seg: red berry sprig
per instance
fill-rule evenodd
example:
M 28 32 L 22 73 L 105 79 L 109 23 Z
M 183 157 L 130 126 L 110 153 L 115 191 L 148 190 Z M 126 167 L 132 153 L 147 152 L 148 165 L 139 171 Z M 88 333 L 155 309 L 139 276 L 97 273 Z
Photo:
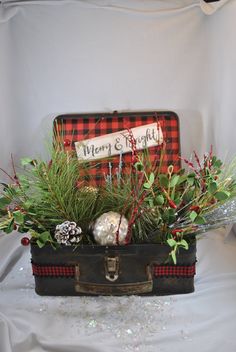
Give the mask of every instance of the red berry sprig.
M 167 199 L 169 206 L 173 209 L 177 209 L 177 206 L 174 202 L 170 197 L 167 191 L 162 187 L 161 186 L 162 191 L 165 195 Z
M 136 141 L 133 135 L 133 134 L 132 130 L 128 127 L 126 127 L 126 128 L 128 132 L 128 140 L 131 146 L 132 155 L 131 162 L 133 167 L 134 165 L 138 160 L 137 155 L 137 150 Z
M 66 139 L 63 141 L 64 147 L 69 147 L 71 145 L 71 141 L 68 139 Z
M 195 211 L 196 213 L 200 213 L 201 209 L 199 206 L 195 205 L 191 206 L 190 206 L 189 210 L 191 211 Z
M 23 237 L 21 240 L 21 244 L 24 246 L 28 246 L 30 243 L 30 239 L 27 237 Z

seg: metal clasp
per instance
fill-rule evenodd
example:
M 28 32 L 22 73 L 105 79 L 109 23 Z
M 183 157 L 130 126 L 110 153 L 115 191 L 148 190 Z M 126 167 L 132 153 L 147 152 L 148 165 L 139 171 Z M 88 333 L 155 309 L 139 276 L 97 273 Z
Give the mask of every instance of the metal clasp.
M 104 262 L 105 268 L 105 275 L 106 279 L 112 282 L 116 281 L 118 279 L 119 275 L 119 258 L 117 257 L 106 257 L 104 258 L 105 264 Z

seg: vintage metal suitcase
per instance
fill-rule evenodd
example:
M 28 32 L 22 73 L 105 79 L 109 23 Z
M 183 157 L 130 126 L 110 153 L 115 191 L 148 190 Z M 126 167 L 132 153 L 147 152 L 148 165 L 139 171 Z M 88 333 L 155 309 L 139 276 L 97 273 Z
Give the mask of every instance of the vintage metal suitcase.
M 40 248 L 31 242 L 32 267 L 35 280 L 35 291 L 41 295 L 119 295 L 146 294 L 160 295 L 189 293 L 194 291 L 194 282 L 196 255 L 196 245 L 194 240 L 188 250 L 180 249 L 177 258 L 177 265 L 167 263 L 170 247 L 166 244 L 132 244 L 121 246 L 80 245 L 75 248 L 66 246 L 55 250 L 48 245 Z M 62 115 L 57 117 L 54 122 L 54 127 L 63 133 L 63 137 L 70 141 L 67 148 L 74 148 L 74 143 L 78 141 L 108 134 L 130 128 L 149 124 L 157 121 L 161 124 L 166 144 L 166 156 L 162 166 L 164 172 L 171 163 L 176 169 L 180 168 L 180 157 L 179 125 L 178 116 L 173 112 L 145 112 L 102 114 L 84 114 Z M 104 161 L 96 167 L 94 177 L 97 183 L 102 182 L 104 173 L 108 171 L 108 162 Z M 157 147 L 151 147 L 149 151 L 152 159 L 159 151 Z M 131 157 L 128 152 L 124 157 L 124 163 L 129 163 Z M 119 161 L 117 156 L 117 166 Z

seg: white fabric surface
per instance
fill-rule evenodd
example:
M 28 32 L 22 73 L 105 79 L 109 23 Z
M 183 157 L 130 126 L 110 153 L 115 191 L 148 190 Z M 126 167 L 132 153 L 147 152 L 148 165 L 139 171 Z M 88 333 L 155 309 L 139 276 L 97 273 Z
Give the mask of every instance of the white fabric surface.
M 14 154 L 16 162 L 23 156 L 33 156 L 44 151 L 44 137 L 51 128 L 51 121 L 56 114 L 70 112 L 113 111 L 171 109 L 180 115 L 182 154 L 187 157 L 194 148 L 201 154 L 213 144 L 217 153 L 222 157 L 235 154 L 235 124 L 236 102 L 235 96 L 236 64 L 235 18 L 236 12 L 236 1 L 220 1 L 221 9 L 210 16 L 204 15 L 199 6 L 189 6 L 195 1 L 183 0 L 180 5 L 189 8 L 184 11 L 145 11 L 118 11 L 114 8 L 91 6 L 81 2 L 63 2 L 58 6 L 26 5 L 28 6 L 0 6 L 0 167 L 10 170 L 10 152 Z M 196 279 L 196 293 L 184 296 L 155 298 L 42 298 L 35 295 L 30 270 L 28 250 L 20 246 L 18 234 L 0 237 L 0 352 L 108 352 L 119 351 L 164 352 L 175 351 L 232 352 L 236 350 L 235 334 L 236 322 L 235 288 L 236 246 L 236 237 L 231 234 L 226 241 L 224 233 L 217 232 L 198 242 L 198 273 Z M 179 0 L 152 1 L 156 9 L 176 7 Z M 127 0 L 113 3 L 138 9 L 146 2 Z
M 20 234 L 0 237 L 0 255 L 1 259 L 0 276 L 0 352 L 107 352 L 116 351 L 167 352 L 171 351 L 182 352 L 196 351 L 207 352 L 221 352 L 224 345 L 224 351 L 232 352 L 236 350 L 235 330 L 236 326 L 236 254 L 236 237 L 231 235 L 226 238 L 224 231 L 218 231 L 210 234 L 198 242 L 198 252 L 197 275 L 195 281 L 195 292 L 191 294 L 161 297 L 101 297 L 97 298 L 73 297 L 43 297 L 35 295 L 33 278 L 31 274 L 29 249 L 20 246 L 19 242 Z
M 220 8 L 227 2 L 231 0 L 221 0 L 210 3 L 207 3 L 203 0 L 160 0 L 144 0 L 146 1 L 139 0 L 133 1 L 129 3 L 127 0 L 115 0 L 111 1 L 103 0 L 24 0 L 1 0 L 2 3 L 5 8 L 20 6 L 25 6 L 30 4 L 45 5 L 55 5 L 63 3 L 73 2 L 77 2 L 83 4 L 87 6 L 98 7 L 105 9 L 110 9 L 120 11 L 135 13 L 135 12 L 142 13 L 167 13 L 174 12 L 183 11 L 193 8 L 191 7 L 199 6 L 204 13 L 208 15 L 212 14 Z
M 211 16 L 205 16 L 198 6 L 186 11 L 162 15 L 149 13 L 126 13 L 110 9 L 89 6 L 80 2 L 53 6 L 31 5 L 7 8 L 0 7 L 1 20 L 0 27 L 0 72 L 1 76 L 0 85 L 0 166 L 9 169 L 10 152 L 13 153 L 17 162 L 21 156 L 40 154 L 44 149 L 43 138 L 48 132 L 46 126 L 51 126 L 51 120 L 57 113 L 76 112 L 170 109 L 179 113 L 181 125 L 182 154 L 188 156 L 193 149 L 202 153 L 207 150 L 212 142 L 219 155 L 224 157 L 227 151 L 231 156 L 235 152 L 234 123 L 236 108 L 236 101 L 234 97 L 234 83 L 236 79 L 235 55 L 236 51 L 235 26 L 236 0 L 231 0 Z M 173 6 L 180 2 L 176 0 L 157 1 L 157 4 Z M 143 2 L 126 0 L 127 6 L 140 7 Z M 191 2 L 187 0 L 182 3 L 186 5 Z

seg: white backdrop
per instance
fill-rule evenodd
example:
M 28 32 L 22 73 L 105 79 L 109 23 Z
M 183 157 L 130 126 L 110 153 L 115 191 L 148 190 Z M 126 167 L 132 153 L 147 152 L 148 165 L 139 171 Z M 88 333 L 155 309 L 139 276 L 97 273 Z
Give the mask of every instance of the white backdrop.
M 201 154 L 213 144 L 217 153 L 222 157 L 236 153 L 235 131 L 236 103 L 234 86 L 236 79 L 236 0 L 220 0 L 216 6 L 204 4 L 202 0 L 142 0 L 36 1 L 32 4 L 3 0 L 0 10 L 0 167 L 10 169 L 10 153 L 14 154 L 16 161 L 23 156 L 31 156 L 43 152 L 44 146 L 43 140 L 51 128 L 51 120 L 60 113 L 167 109 L 176 111 L 180 117 L 181 129 L 182 154 L 188 156 L 194 148 Z M 212 233 L 198 244 L 198 259 L 196 283 L 196 293 L 186 296 L 137 298 L 49 298 L 36 296 L 29 263 L 28 249 L 21 247 L 18 233 L 8 236 L 0 236 L 0 352 L 103 352 L 124 351 L 157 352 L 182 351 L 221 352 L 223 339 L 225 352 L 236 352 L 235 330 L 236 322 L 235 289 L 236 237 L 231 235 L 226 240 L 224 231 Z
M 35 5 L 6 6 L 9 1 L 5 0 L 1 9 L 0 36 L 1 55 L 0 60 L 0 120 L 0 165 L 8 168 L 11 151 L 17 159 L 22 156 L 33 155 L 43 150 L 43 136 L 47 134 L 47 126 L 57 113 L 74 112 L 111 111 L 167 109 L 174 110 L 180 115 L 182 138 L 182 153 L 188 156 L 193 148 L 203 153 L 212 143 L 219 155 L 224 156 L 226 152 L 235 153 L 234 122 L 236 110 L 236 100 L 234 96 L 234 88 L 236 72 L 235 58 L 236 54 L 235 27 L 236 1 L 231 0 L 211 16 L 206 16 L 196 4 L 197 0 L 133 1 L 94 1 L 62 2 L 57 5 Z M 99 6 L 105 3 L 117 6 L 112 8 Z M 121 9 L 130 6 L 133 10 Z

